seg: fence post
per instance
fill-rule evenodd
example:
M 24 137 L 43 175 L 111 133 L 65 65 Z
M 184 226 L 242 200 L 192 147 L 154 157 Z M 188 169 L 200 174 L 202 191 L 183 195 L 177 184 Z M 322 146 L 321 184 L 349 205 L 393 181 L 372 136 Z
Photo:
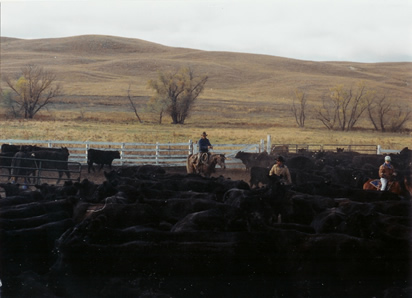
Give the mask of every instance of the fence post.
M 259 153 L 265 151 L 264 140 L 262 139 L 260 140 Z
M 271 151 L 271 136 L 269 133 L 267 136 L 267 144 L 266 146 L 267 150 L 266 148 L 267 153 L 269 153 L 270 155 Z
M 120 158 L 121 162 L 121 166 L 123 166 L 124 162 L 123 164 L 123 159 L 125 147 L 125 143 L 122 143 L 121 146 Z
M 193 144 L 192 140 L 189 140 L 188 151 L 188 155 L 193 154 Z
M 86 142 L 85 147 L 86 151 L 85 152 L 85 156 L 86 158 L 85 163 L 87 163 L 88 157 L 88 151 L 90 147 L 89 143 Z
M 38 167 L 36 161 L 35 163 L 36 165 L 38 170 L 37 171 L 36 183 L 40 185 L 41 183 L 40 177 L 42 166 L 42 162 L 43 161 L 39 160 L 39 164 Z M 26 178 L 25 179 L 26 181 Z
M 155 161 L 156 159 L 156 165 L 160 164 L 159 163 L 159 142 L 156 142 L 156 152 L 155 157 L 156 155 Z
M 381 146 L 379 145 L 377 145 L 377 153 L 375 154 L 380 155 L 381 153 Z
M 198 153 L 198 149 L 197 142 L 192 142 L 191 140 L 192 144 L 192 150 L 193 154 L 197 154 Z

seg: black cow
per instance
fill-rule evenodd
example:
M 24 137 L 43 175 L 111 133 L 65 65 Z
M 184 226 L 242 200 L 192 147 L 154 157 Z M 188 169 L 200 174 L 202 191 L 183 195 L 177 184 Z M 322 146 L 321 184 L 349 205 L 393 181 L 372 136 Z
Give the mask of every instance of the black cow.
M 61 151 L 61 148 L 57 148 L 43 147 L 32 145 L 18 145 L 2 144 L 1 147 L 1 152 L 5 153 L 7 152 L 11 152 L 15 153 L 21 151 L 27 152 L 42 151 L 57 151 L 57 152 Z
M 17 152 L 13 157 L 11 164 L 11 172 L 12 182 L 15 183 L 17 182 L 19 177 L 24 177 L 24 183 L 30 182 L 30 180 L 28 176 L 33 175 L 34 175 L 37 167 L 30 153 L 24 152 Z
M 88 156 L 87 160 L 88 168 L 88 173 L 90 173 L 90 169 L 94 169 L 93 170 L 94 173 L 95 171 L 93 164 L 95 163 L 99 165 L 100 165 L 98 172 L 102 169 L 104 165 L 108 165 L 111 170 L 112 163 L 114 159 L 120 159 L 120 152 L 118 151 L 108 151 L 92 149 L 88 149 Z
M 4 153 L 9 152 L 16 153 L 20 151 L 24 151 L 26 152 L 31 151 L 35 151 L 35 147 L 37 146 L 27 145 L 18 145 L 2 144 L 1 147 L 1 152 Z
M 256 153 L 252 153 L 240 151 L 235 155 L 235 158 L 240 159 L 245 166 L 247 170 L 252 167 L 256 156 Z
M 290 169 L 310 170 L 313 170 L 315 167 L 315 162 L 308 157 L 299 155 L 289 158 L 287 164 Z
M 253 188 L 254 186 L 257 187 L 259 186 L 259 183 L 266 184 L 270 183 L 269 177 L 269 173 L 270 169 L 265 167 L 252 167 L 250 171 L 250 187 Z
M 11 167 L 13 156 L 16 154 L 13 152 L 1 152 L 0 155 L 0 170 L 1 168 L 5 168 L 7 169 L 9 174 L 8 179 L 9 181 L 11 177 Z
M 256 153 L 252 153 L 240 151 L 235 155 L 235 158 L 241 159 L 242 163 L 245 165 L 246 169 L 247 170 L 254 166 L 263 167 L 268 167 L 274 164 L 276 160 L 276 156 L 270 155 L 266 152 Z
M 31 157 L 35 159 L 36 164 L 40 171 L 43 169 L 55 169 L 59 172 L 59 177 L 56 183 L 57 185 L 62 177 L 64 171 L 68 179 L 70 179 L 70 172 L 68 168 L 68 162 L 69 152 L 67 148 L 61 148 L 57 150 L 47 150 L 37 151 L 30 153 Z

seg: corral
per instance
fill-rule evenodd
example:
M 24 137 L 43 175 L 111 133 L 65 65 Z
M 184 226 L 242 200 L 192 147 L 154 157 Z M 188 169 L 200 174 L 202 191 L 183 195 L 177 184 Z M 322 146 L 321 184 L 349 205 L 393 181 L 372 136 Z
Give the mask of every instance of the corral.
M 118 165 L 111 171 L 89 173 L 83 166 L 82 181 L 66 181 L 62 186 L 42 184 L 35 190 L 19 190 L 10 185 L 1 185 L 15 192 L 0 199 L 0 226 L 1 258 L 0 275 L 3 295 L 66 297 L 78 296 L 91 297 L 113 296 L 184 297 L 216 297 L 229 295 L 239 297 L 290 297 L 407 296 L 411 294 L 410 257 L 411 208 L 409 196 L 398 196 L 389 192 L 364 191 L 357 184 L 367 173 L 375 173 L 384 156 L 355 152 L 283 152 L 295 185 L 287 188 L 275 179 L 256 189 L 249 186 L 249 172 L 242 168 L 220 169 L 210 178 L 186 174 L 184 167 L 148 165 Z M 395 166 L 400 172 L 409 168 L 411 160 L 411 151 L 406 148 L 398 154 L 391 154 Z

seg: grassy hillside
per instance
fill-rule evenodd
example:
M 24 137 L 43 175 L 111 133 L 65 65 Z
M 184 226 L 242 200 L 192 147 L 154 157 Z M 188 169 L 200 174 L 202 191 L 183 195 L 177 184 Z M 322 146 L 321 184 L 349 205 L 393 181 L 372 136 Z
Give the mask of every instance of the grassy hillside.
M 405 100 L 412 95 L 412 63 L 380 63 L 368 64 L 345 62 L 317 62 L 296 60 L 271 56 L 225 52 L 211 52 L 188 49 L 168 47 L 140 40 L 106 36 L 80 36 L 66 38 L 31 40 L 1 38 L 1 71 L 7 73 L 16 73 L 24 65 L 29 63 L 43 66 L 56 72 L 64 85 L 67 95 L 92 95 L 123 96 L 125 86 L 132 82 L 141 95 L 150 95 L 150 91 L 146 89 L 146 81 L 156 77 L 157 71 L 175 70 L 189 64 L 198 74 L 207 74 L 210 78 L 207 85 L 208 89 L 204 94 L 204 98 L 227 98 L 236 97 L 236 100 L 263 101 L 290 96 L 291 88 L 305 88 L 315 97 L 337 84 L 351 85 L 362 79 L 372 88 L 378 88 L 384 92 Z
M 175 48 L 135 39 L 93 35 L 51 39 L 25 40 L 1 37 L 1 74 L 18 74 L 21 67 L 28 64 L 36 64 L 56 73 L 65 93 L 48 109 L 43 111 L 32 121 L 21 121 L 2 118 L 2 138 L 17 138 L 68 139 L 85 138 L 93 140 L 135 138 L 146 140 L 152 136 L 162 137 L 167 141 L 177 141 L 199 136 L 201 130 L 214 131 L 222 142 L 240 140 L 247 138 L 265 138 L 266 133 L 283 134 L 282 141 L 291 143 L 312 141 L 316 143 L 331 140 L 331 135 L 341 135 L 337 132 L 328 132 L 319 122 L 308 118 L 306 130 L 298 130 L 289 109 L 293 98 L 293 91 L 297 88 L 305 90 L 310 106 L 317 106 L 321 98 L 331 87 L 341 83 L 350 88 L 362 80 L 370 88 L 395 100 L 402 106 L 411 107 L 412 63 L 375 63 L 371 64 L 347 62 L 323 62 L 303 61 L 272 56 L 226 52 L 212 52 L 183 48 Z M 184 127 L 169 125 L 156 125 L 156 116 L 144 111 L 145 104 L 152 93 L 146 86 L 148 80 L 156 78 L 158 71 L 174 71 L 183 66 L 189 66 L 199 75 L 207 74 L 209 78 L 204 92 L 198 100 L 192 115 Z M 407 143 L 410 138 L 410 134 L 378 134 L 368 130 L 369 125 L 364 118 L 359 125 L 358 132 L 336 137 L 337 141 L 352 141 L 358 139 L 363 142 L 382 142 L 392 137 L 397 137 L 396 143 Z M 138 125 L 126 99 L 128 85 L 132 83 L 132 94 L 145 123 Z M 103 134 L 99 131 L 104 125 L 108 126 Z M 157 131 L 148 135 L 146 131 Z

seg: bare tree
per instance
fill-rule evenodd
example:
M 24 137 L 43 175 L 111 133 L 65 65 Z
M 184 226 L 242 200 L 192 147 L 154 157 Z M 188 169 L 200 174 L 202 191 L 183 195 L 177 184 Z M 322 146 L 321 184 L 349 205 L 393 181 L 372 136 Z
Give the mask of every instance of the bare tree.
M 164 112 L 166 112 L 172 117 L 172 124 L 184 124 L 185 120 L 189 115 L 194 102 L 203 90 L 208 78 L 206 75 L 195 79 L 194 72 L 188 67 L 180 69 L 177 73 L 163 73 L 159 72 L 158 79 L 149 81 L 148 86 L 155 91 L 155 95 L 151 99 L 151 104 L 158 105 L 161 112 L 161 118 Z
M 343 85 L 338 85 L 330 89 L 329 98 L 324 97 L 322 100 L 322 107 L 317 110 L 317 119 L 321 121 L 328 129 L 333 129 L 337 128 L 343 131 L 351 131 L 367 107 L 372 93 L 367 91 L 363 82 L 359 82 L 356 90 L 349 89 L 345 89 Z
M 33 118 L 35 114 L 52 102 L 54 98 L 60 95 L 61 91 L 60 85 L 55 83 L 56 79 L 56 75 L 54 73 L 45 70 L 41 67 L 34 65 L 27 65 L 21 69 L 21 75 L 17 80 L 13 80 L 10 76 L 5 75 L 4 80 L 7 85 L 14 93 L 12 101 L 12 106 L 14 110 L 21 110 L 24 114 L 24 118 Z
M 321 121 L 326 128 L 330 130 L 334 130 L 337 120 L 337 113 L 338 107 L 336 102 L 329 99 L 330 98 L 324 95 L 322 98 L 322 107 L 316 110 L 316 118 Z
M 374 98 L 369 101 L 368 112 L 369 118 L 375 130 L 384 132 L 388 131 L 395 132 L 402 130 L 406 122 L 410 119 L 411 113 L 410 108 L 406 108 L 399 105 L 395 105 L 393 101 L 388 99 L 384 94 L 381 98 Z
M 130 94 L 131 85 L 130 83 L 127 91 L 127 96 L 131 106 L 140 124 L 141 122 L 142 124 L 142 121 L 139 115 L 138 114 L 137 109 L 134 103 Z
M 167 112 L 169 104 L 169 100 L 168 100 L 167 96 L 163 97 L 157 96 L 153 96 L 149 101 L 147 105 L 149 111 L 153 113 L 158 114 L 158 123 L 161 124 L 163 119 L 164 114 Z
M 0 93 L 1 105 L 2 106 L 6 109 L 7 109 L 9 114 L 13 115 L 14 118 L 18 118 L 20 115 L 19 111 L 17 111 L 15 106 L 13 104 L 13 98 L 12 94 L 10 90 L 4 90 L 4 91 L 0 89 Z
M 298 127 L 303 128 L 305 124 L 306 116 L 305 112 L 306 110 L 306 105 L 307 101 L 306 94 L 303 92 L 296 89 L 294 92 L 294 97 L 292 105 L 291 110 L 295 118 L 295 120 L 298 125 Z M 295 103 L 295 98 L 297 102 L 297 104 L 295 104 Z

